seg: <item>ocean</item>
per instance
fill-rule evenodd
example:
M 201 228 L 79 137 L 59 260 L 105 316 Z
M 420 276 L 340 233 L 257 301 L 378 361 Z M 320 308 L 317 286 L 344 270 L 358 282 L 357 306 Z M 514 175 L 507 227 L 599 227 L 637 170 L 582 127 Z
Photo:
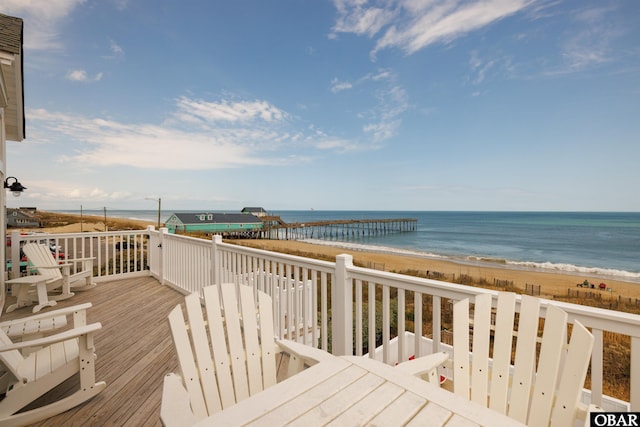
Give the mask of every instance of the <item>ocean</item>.
M 415 232 L 394 233 L 370 237 L 356 237 L 345 240 L 320 241 L 311 239 L 310 242 L 355 249 L 379 251 L 455 260 L 462 263 L 499 264 L 508 268 L 554 271 L 560 273 L 576 273 L 640 283 L 640 213 L 592 212 L 483 212 L 405 211 L 328 211 L 307 210 L 303 211 L 269 211 L 269 215 L 279 215 L 285 222 L 305 222 L 326 220 L 417 218 L 417 228 Z M 108 210 L 107 216 L 141 219 L 152 221 L 157 221 L 157 210 Z M 104 211 L 84 212 L 88 215 L 102 215 Z M 161 217 L 164 222 L 172 212 L 168 212 Z

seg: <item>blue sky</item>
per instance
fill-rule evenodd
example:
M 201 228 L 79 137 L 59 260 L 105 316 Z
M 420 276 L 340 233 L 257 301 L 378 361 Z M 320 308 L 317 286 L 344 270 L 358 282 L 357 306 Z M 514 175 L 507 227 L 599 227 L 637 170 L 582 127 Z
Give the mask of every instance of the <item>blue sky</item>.
M 516 0 L 235 0 L 231 1 L 101 0 L 2 0 L 0 11 L 25 20 L 24 42 L 26 141 L 7 143 L 7 172 L 29 188 L 20 199 L 8 198 L 7 207 L 30 206 L 46 209 L 152 209 L 158 205 L 145 197 L 162 198 L 163 209 L 238 210 L 245 206 L 261 206 L 268 210 L 326 209 L 365 210 L 547 210 L 640 211 L 640 2 L 633 0 L 600 1 Z

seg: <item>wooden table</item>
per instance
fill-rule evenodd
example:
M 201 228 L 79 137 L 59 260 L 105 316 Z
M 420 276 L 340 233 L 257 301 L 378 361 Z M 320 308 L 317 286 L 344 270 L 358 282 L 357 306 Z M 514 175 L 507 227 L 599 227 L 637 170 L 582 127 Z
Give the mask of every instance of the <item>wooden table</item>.
M 411 375 L 377 361 L 362 357 L 344 356 L 321 362 L 286 380 L 198 423 L 197 426 L 224 425 L 251 425 L 262 426 L 291 425 L 308 427 L 322 425 L 343 426 L 366 425 L 391 426 L 407 425 L 414 426 L 523 426 L 519 422 L 504 415 L 477 404 Z

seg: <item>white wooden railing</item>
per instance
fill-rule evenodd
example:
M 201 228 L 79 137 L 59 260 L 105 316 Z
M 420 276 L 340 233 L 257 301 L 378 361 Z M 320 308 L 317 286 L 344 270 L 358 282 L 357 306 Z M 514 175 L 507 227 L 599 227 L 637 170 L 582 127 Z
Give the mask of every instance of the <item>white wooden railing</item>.
M 44 236 L 63 248 L 67 257 L 95 257 L 96 280 L 110 280 L 142 274 L 150 275 L 183 293 L 200 292 L 204 286 L 230 282 L 252 286 L 271 295 L 273 300 L 277 331 L 280 337 L 292 339 L 339 354 L 375 354 L 368 349 L 376 349 L 377 356 L 387 363 L 404 360 L 410 356 L 451 349 L 443 340 L 443 329 L 449 326 L 446 316 L 448 304 L 483 293 L 496 293 L 489 290 L 353 266 L 351 255 L 341 255 L 331 262 L 289 255 L 224 243 L 218 235 L 210 241 L 171 234 L 149 226 L 148 230 L 99 233 L 54 234 Z M 629 336 L 631 353 L 630 362 L 630 403 L 632 411 L 640 411 L 640 316 L 626 313 L 554 301 L 542 302 L 556 305 L 568 312 L 571 321 L 577 319 L 592 331 L 596 339 L 591 366 L 591 402 L 620 410 L 624 405 L 603 395 L 603 356 L 607 350 L 604 344 L 604 335 Z M 23 236 L 12 232 L 11 258 L 17 260 L 20 241 L 41 240 L 43 236 Z M 411 314 L 415 322 L 407 320 Z
M 43 233 L 38 233 L 23 235 L 15 231 L 11 232 L 11 245 L 7 264 L 10 279 L 17 277 L 21 274 L 36 273 L 29 268 L 21 252 L 21 247 L 24 243 L 35 242 L 52 246 L 53 255 L 61 261 L 82 258 L 94 258 L 94 273 L 95 281 L 113 280 L 134 275 L 148 275 L 148 254 L 147 247 L 149 236 L 149 230 L 98 232 L 53 234 Z M 81 268 L 77 263 L 73 268 Z

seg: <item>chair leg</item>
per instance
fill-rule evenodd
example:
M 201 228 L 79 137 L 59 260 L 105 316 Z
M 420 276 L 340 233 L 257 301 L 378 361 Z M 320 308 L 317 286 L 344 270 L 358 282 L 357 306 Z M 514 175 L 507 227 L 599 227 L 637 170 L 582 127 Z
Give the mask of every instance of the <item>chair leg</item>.
M 70 287 L 75 291 L 84 291 L 89 290 L 95 287 L 96 287 L 96 283 L 92 282 L 93 276 L 89 275 L 85 277 L 85 280 L 83 285 L 75 285 Z

